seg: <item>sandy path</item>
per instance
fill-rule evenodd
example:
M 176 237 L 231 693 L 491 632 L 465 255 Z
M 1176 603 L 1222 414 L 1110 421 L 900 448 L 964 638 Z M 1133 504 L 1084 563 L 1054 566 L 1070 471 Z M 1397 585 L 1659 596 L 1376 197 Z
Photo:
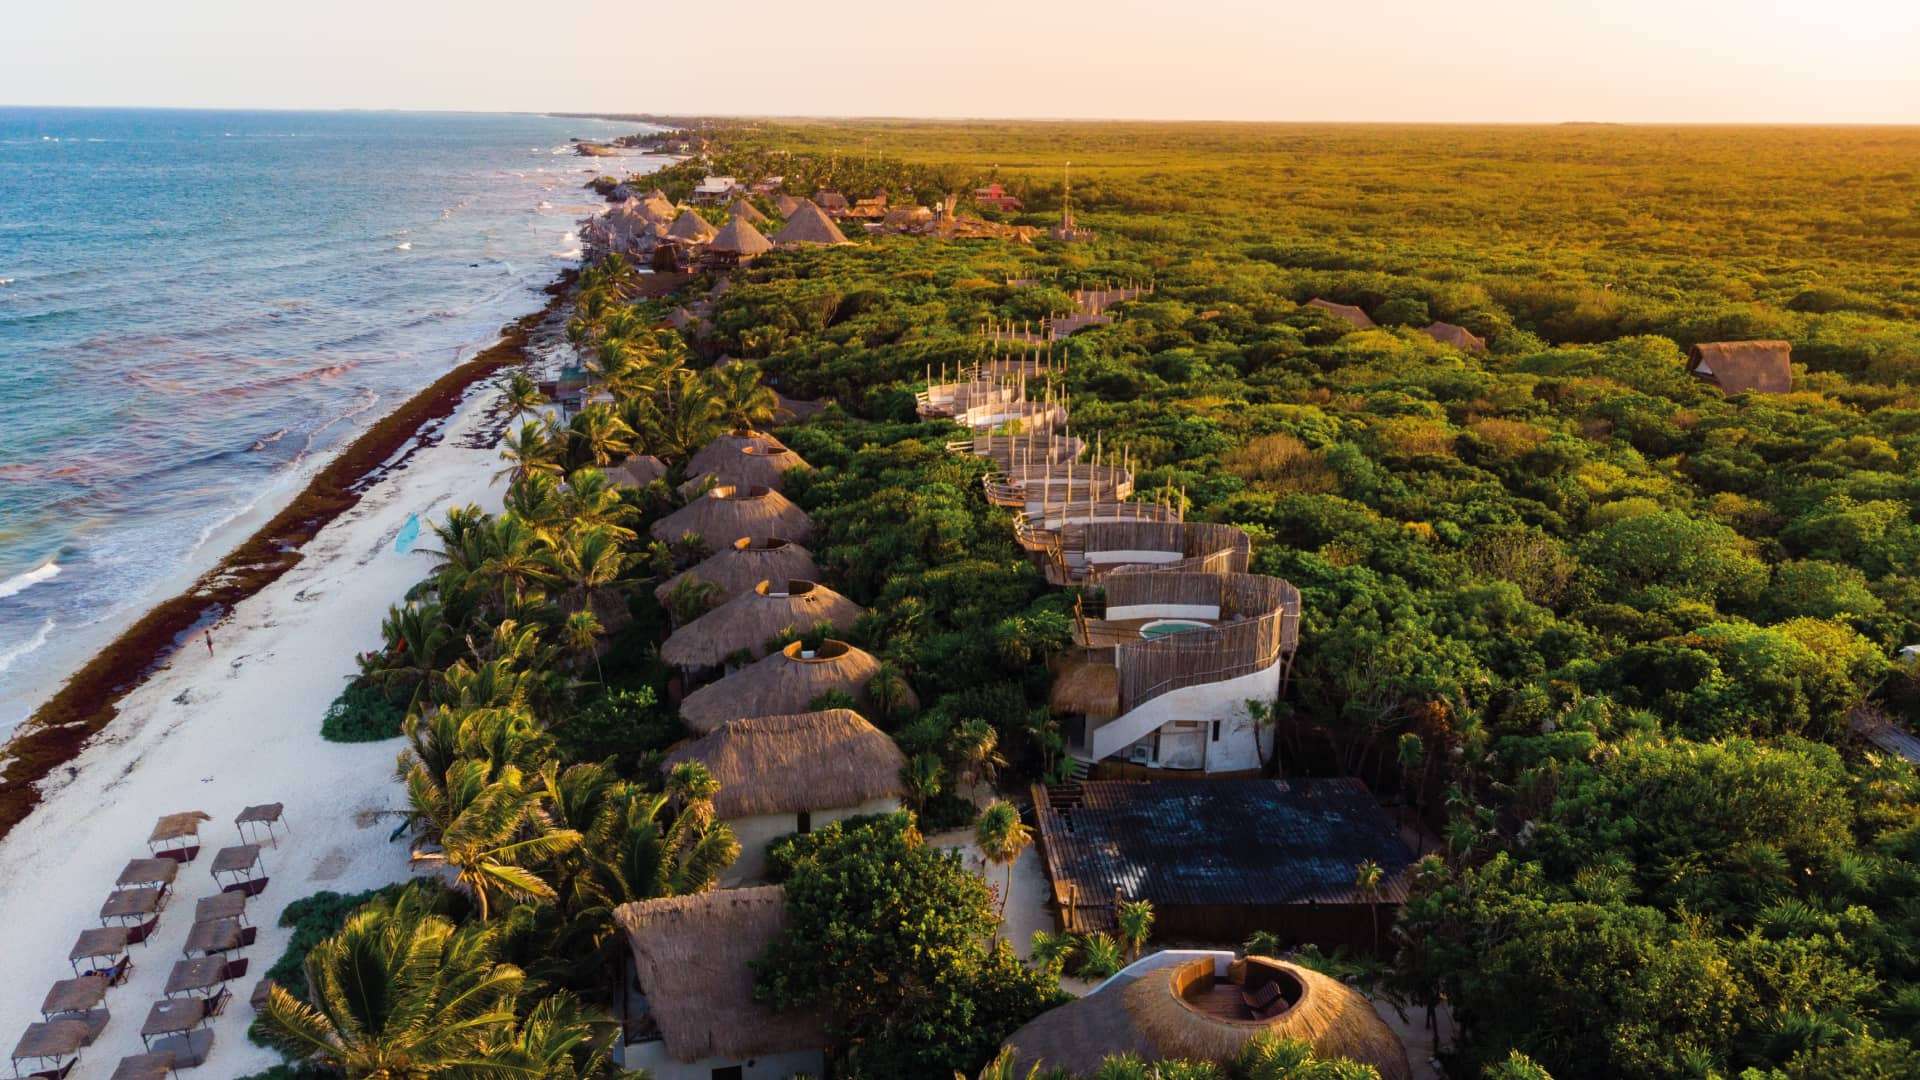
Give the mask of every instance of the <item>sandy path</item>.
M 292 831 L 262 855 L 272 883 L 250 904 L 249 921 L 260 929 L 247 977 L 228 984 L 237 998 L 214 1023 L 215 1046 L 201 1077 L 235 1077 L 270 1066 L 279 1059 L 245 1039 L 254 982 L 282 952 L 291 933 L 276 924 L 286 904 L 320 890 L 361 891 L 407 877 L 405 845 L 386 841 L 396 822 L 365 815 L 402 805 L 402 790 L 390 779 L 400 740 L 343 746 L 319 738 L 321 715 L 356 668 L 355 655 L 379 646 L 382 616 L 429 568 L 430 533 L 406 556 L 395 551 L 395 538 L 411 513 L 426 521 L 468 501 L 495 510 L 502 492 L 488 483 L 499 464 L 495 450 L 473 448 L 497 391 L 481 388 L 450 418 L 443 441 L 420 451 L 308 544 L 301 564 L 248 600 L 213 630 L 215 657 L 196 639 L 122 703 L 118 716 L 80 757 L 49 780 L 46 800 L 0 844 L 0 1040 L 10 1050 L 55 980 L 71 976 L 65 955 L 81 930 L 98 925 L 97 910 L 128 858 L 147 856 L 145 840 L 158 814 L 195 809 L 209 813 L 199 860 L 184 866 L 155 936 L 132 950 L 136 967 L 128 983 L 108 992 L 112 1020 L 72 1076 L 108 1078 L 122 1056 L 142 1051 L 139 1029 L 164 984 L 191 927 L 194 901 L 217 891 L 207 869 L 215 849 L 238 841 L 232 818 L 246 804 L 281 801 Z

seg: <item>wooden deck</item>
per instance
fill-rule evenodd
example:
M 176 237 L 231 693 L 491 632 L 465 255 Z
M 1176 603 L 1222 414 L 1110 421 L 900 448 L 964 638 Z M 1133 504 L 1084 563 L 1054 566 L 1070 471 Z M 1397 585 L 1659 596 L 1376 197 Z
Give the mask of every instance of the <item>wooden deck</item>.
M 1257 1019 L 1245 1005 L 1240 995 L 1240 987 L 1224 980 L 1218 980 L 1205 990 L 1191 989 L 1184 996 L 1185 1002 L 1197 1012 L 1210 1017 L 1234 1021 L 1251 1021 Z

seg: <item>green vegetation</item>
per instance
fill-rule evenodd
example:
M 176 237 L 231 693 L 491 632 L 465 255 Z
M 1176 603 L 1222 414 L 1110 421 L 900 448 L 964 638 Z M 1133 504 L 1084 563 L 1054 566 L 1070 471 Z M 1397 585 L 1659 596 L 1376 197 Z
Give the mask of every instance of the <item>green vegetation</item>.
M 321 732 L 322 738 L 336 742 L 368 742 L 400 737 L 406 712 L 393 702 L 385 690 L 358 678 L 347 686 L 329 708 L 323 718 Z

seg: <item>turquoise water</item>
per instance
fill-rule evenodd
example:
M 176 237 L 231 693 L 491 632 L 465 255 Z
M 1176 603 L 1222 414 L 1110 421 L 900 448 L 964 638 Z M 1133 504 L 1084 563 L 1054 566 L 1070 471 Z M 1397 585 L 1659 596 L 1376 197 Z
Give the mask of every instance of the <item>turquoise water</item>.
M 636 125 L 515 115 L 0 109 L 0 401 L 8 420 L 0 432 L 0 730 L 21 716 L 49 679 L 157 599 L 160 585 L 222 553 L 205 549 L 223 526 L 259 503 L 290 499 L 305 466 L 492 339 L 502 324 L 543 304 L 539 289 L 579 256 L 575 224 L 598 201 L 580 186 L 596 172 L 647 167 L 644 159 L 598 164 L 570 153 L 568 137 L 609 137 Z

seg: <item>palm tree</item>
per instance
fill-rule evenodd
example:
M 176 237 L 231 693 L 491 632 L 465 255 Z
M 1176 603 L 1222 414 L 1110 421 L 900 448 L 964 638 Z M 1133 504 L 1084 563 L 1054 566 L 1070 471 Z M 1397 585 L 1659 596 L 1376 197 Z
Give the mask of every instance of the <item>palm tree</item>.
M 922 752 L 909 759 L 902 768 L 901 777 L 908 803 L 918 815 L 924 812 L 927 804 L 942 792 L 944 779 L 944 767 L 937 756 L 930 752 Z
M 1009 1047 L 1003 1049 L 981 1069 L 976 1080 L 1038 1080 L 1042 1076 L 1040 1063 L 1035 1063 L 1023 1077 L 1016 1069 L 1013 1049 Z M 966 1080 L 964 1073 L 955 1072 L 955 1080 Z
M 995 800 L 982 811 L 975 825 L 975 843 L 989 864 L 1006 866 L 1006 886 L 1000 897 L 1000 915 L 1003 920 L 1012 885 L 1013 867 L 1022 853 L 1032 842 L 1031 830 L 1024 824 L 1017 808 L 1005 800 Z
M 1031 938 L 1029 958 L 1044 970 L 1057 974 L 1062 971 L 1077 946 L 1077 939 L 1072 933 L 1065 931 L 1051 932 L 1043 930 L 1035 930 Z
M 443 681 L 441 662 L 454 636 L 446 621 L 442 606 L 436 603 L 410 603 L 403 607 L 391 607 L 382 625 L 382 634 L 389 647 L 373 655 L 363 674 L 389 694 L 397 687 L 405 687 L 409 693 L 407 709 L 412 712 L 423 697 Z
M 497 781 L 482 789 L 447 825 L 441 837 L 442 852 L 428 857 L 454 868 L 454 885 L 473 896 L 482 923 L 489 919 L 496 897 L 520 900 L 552 900 L 556 891 L 527 864 L 542 863 L 579 845 L 583 838 L 577 830 L 555 828 L 540 806 L 536 794 L 523 789 L 518 768 L 508 767 Z
M 504 510 L 545 536 L 567 519 L 569 508 L 568 501 L 557 478 L 551 473 L 541 472 L 527 474 L 510 482 L 504 502 Z
M 598 640 L 603 630 L 598 619 L 590 609 L 583 609 L 569 614 L 562 628 L 562 638 L 568 649 L 583 660 L 590 657 L 594 663 L 598 681 L 604 686 L 605 680 L 597 649 Z
M 957 771 L 963 779 L 963 788 L 970 788 L 973 783 L 981 781 L 991 784 L 999 768 L 1006 765 L 1006 760 L 998 748 L 998 731 L 988 722 L 980 717 L 965 720 L 955 731 L 950 747 L 957 760 Z
M 1155 913 L 1151 901 L 1144 899 L 1118 901 L 1116 908 L 1116 923 L 1120 939 L 1126 947 L 1126 956 L 1129 961 L 1137 959 L 1150 936 L 1155 917 Z
M 602 467 L 625 458 L 631 453 L 634 443 L 635 433 L 605 402 L 587 405 L 573 420 L 570 429 L 574 441 L 589 462 Z
M 1356 867 L 1355 876 L 1355 887 L 1369 903 L 1372 918 L 1374 950 L 1377 955 L 1380 947 L 1379 908 L 1383 871 L 1378 863 L 1370 859 L 1361 861 Z
M 494 475 L 495 482 L 504 479 L 515 482 L 533 473 L 559 474 L 561 468 L 556 460 L 555 446 L 543 424 L 530 420 L 524 422 L 517 433 L 508 433 L 502 440 L 501 458 L 510 463 Z
M 303 964 L 312 1003 L 303 1002 L 282 987 L 272 986 L 261 1017 L 267 1036 L 292 1057 L 357 1077 L 414 1078 L 487 1068 L 490 1043 L 513 1027 L 515 1000 L 525 981 L 519 968 L 499 961 L 504 937 L 498 928 L 476 925 L 460 927 L 430 910 L 430 890 L 414 884 L 393 898 L 373 901 L 350 916 L 340 931 L 311 948 Z
M 536 1078 L 571 1078 L 604 1075 L 611 1064 L 607 1048 L 618 1029 L 617 1022 L 584 1007 L 571 993 L 559 992 L 539 1001 L 506 1040 L 497 1041 L 489 1047 L 489 1064 L 483 1075 Z
M 509 379 L 503 399 L 514 417 L 519 418 L 535 412 L 542 405 L 547 404 L 548 400 L 535 380 L 524 371 L 515 371 Z
M 573 527 L 600 526 L 609 529 L 618 540 L 631 541 L 636 538 L 635 532 L 624 524 L 633 517 L 633 509 L 622 500 L 615 484 L 598 468 L 585 467 L 569 473 L 562 497 L 565 515 Z
M 476 570 L 475 577 L 494 586 L 501 598 L 517 604 L 523 601 L 530 590 L 554 580 L 549 562 L 541 548 L 539 535 L 528 525 L 509 515 L 494 520 L 486 538 L 490 553 Z
M 778 395 L 761 383 L 761 373 L 757 366 L 742 360 L 712 368 L 707 375 L 714 401 L 721 417 L 737 434 L 745 434 L 772 421 L 778 407 Z

